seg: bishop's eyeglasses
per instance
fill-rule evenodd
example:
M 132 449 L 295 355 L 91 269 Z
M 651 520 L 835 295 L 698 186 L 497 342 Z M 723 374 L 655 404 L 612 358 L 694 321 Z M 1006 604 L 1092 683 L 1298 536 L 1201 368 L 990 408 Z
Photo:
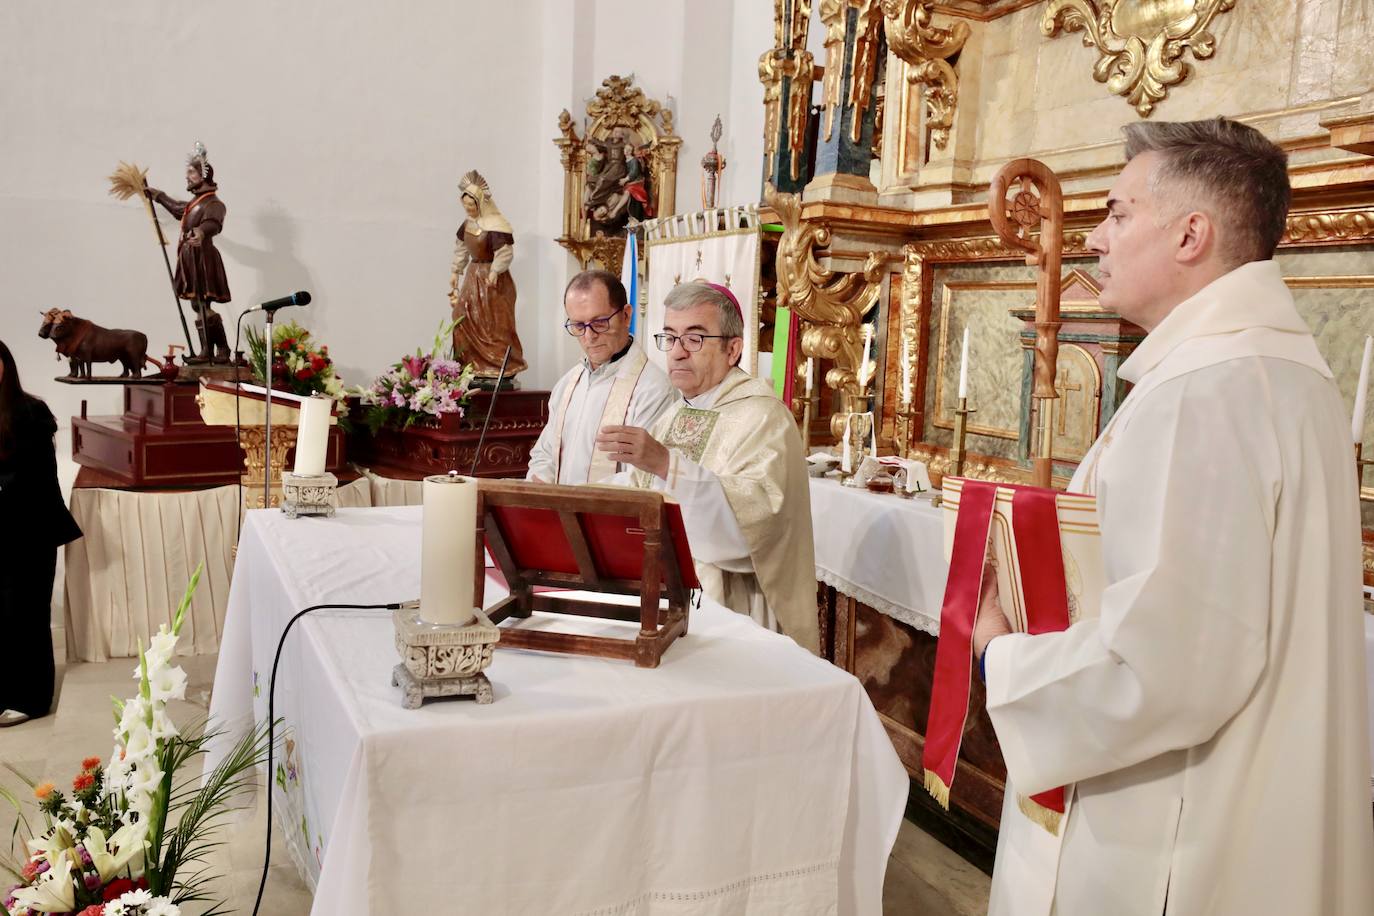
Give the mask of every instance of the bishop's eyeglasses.
M 657 348 L 664 352 L 670 352 L 679 341 L 686 352 L 697 352 L 701 350 L 706 339 L 730 339 L 733 335 L 689 333 L 681 336 L 664 333 L 653 335 Z

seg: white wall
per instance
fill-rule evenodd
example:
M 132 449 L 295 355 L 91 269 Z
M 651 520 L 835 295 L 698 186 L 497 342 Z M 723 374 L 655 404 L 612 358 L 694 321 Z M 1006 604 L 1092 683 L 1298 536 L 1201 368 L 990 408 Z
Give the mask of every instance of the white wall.
M 309 288 L 316 304 L 289 312 L 329 345 L 348 384 L 364 383 L 400 355 L 429 340 L 447 310 L 447 283 L 454 231 L 461 216 L 455 181 L 470 168 L 482 170 L 518 236 L 513 273 L 519 290 L 518 325 L 532 367 L 521 379 L 526 388 L 548 387 L 575 357 L 577 344 L 560 329 L 562 287 L 577 265 L 553 241 L 561 228 L 562 174 L 553 140 L 559 110 L 581 111 L 607 74 L 631 74 L 647 94 L 671 104 L 682 136 L 678 210 L 699 207 L 699 163 L 716 113 L 725 121 L 723 202 L 757 201 L 761 168 L 762 95 L 756 60 L 772 43 L 771 5 L 763 0 L 505 0 L 499 3 L 236 2 L 187 4 L 161 0 L 126 0 L 117 4 L 11 0 L 0 8 L 0 336 L 15 351 L 26 388 L 47 399 L 59 419 L 77 413 L 84 397 L 94 415 L 119 412 L 119 388 L 62 386 L 51 343 L 37 338 L 38 310 L 61 305 L 108 326 L 143 329 L 155 354 L 181 339 L 161 258 L 139 203 L 108 197 L 106 176 L 121 159 L 149 167 L 151 183 L 184 198 L 184 158 L 196 138 L 206 143 L 229 215 L 219 241 L 235 301 L 221 309 L 230 325 L 241 309 L 263 299 Z M 70 451 L 65 422 L 58 456 Z

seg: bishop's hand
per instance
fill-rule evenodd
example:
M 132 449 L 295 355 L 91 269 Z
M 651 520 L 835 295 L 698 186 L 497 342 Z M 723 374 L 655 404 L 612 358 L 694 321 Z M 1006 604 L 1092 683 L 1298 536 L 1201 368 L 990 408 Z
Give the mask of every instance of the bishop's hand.
M 990 563 L 984 567 L 982 588 L 972 636 L 973 649 L 975 658 L 980 658 L 991 640 L 998 636 L 1010 634 L 1012 630 L 1009 622 L 1001 606 L 995 570 Z
M 628 464 L 666 480 L 669 464 L 669 453 L 667 448 L 655 439 L 641 427 L 608 425 L 601 428 L 596 439 L 597 448 L 616 462 Z

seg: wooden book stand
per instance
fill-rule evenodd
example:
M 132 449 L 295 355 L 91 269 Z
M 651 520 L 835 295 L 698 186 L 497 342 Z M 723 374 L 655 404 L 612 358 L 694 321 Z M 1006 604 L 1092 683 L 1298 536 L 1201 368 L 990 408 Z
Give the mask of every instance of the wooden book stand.
M 688 630 L 689 590 L 699 587 L 679 507 L 656 492 L 615 487 L 562 486 L 510 480 L 481 480 L 478 491 L 476 600 L 479 607 L 485 605 L 483 557 L 480 547 L 484 540 L 507 582 L 511 594 L 485 611 L 494 624 L 512 618 L 528 618 L 534 611 L 641 623 L 635 640 L 502 626 L 499 646 L 632 660 L 637 667 L 657 667 L 667 647 Z M 639 607 L 602 601 L 570 599 L 535 591 L 537 587 L 640 596 Z M 667 598 L 669 607 L 660 610 L 660 599 Z

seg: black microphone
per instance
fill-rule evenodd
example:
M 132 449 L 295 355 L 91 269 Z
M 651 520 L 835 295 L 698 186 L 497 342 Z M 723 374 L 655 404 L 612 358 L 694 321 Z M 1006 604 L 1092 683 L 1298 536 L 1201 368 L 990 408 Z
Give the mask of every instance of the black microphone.
M 262 311 L 273 313 L 282 308 L 287 307 L 308 305 L 311 301 L 311 294 L 306 291 L 299 291 L 290 295 L 268 301 L 247 310 L 247 312 Z

